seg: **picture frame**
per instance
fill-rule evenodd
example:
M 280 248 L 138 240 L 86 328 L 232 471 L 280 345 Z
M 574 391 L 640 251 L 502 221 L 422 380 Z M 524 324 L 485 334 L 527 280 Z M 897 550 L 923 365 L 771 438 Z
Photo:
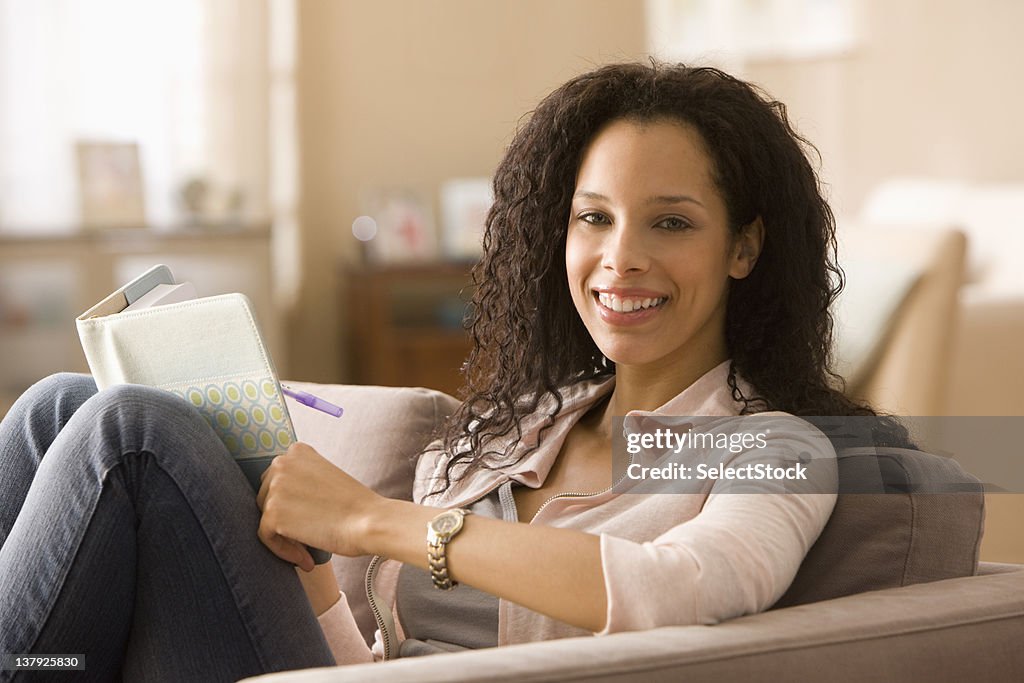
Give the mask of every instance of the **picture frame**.
M 75 144 L 80 205 L 80 219 L 83 228 L 87 230 L 142 228 L 146 227 L 146 215 L 139 147 L 137 143 L 94 140 L 80 140 Z
M 441 210 L 442 218 L 441 253 L 447 260 L 463 262 L 478 260 L 482 254 L 482 238 L 487 215 L 493 202 L 491 179 L 486 177 L 452 179 L 443 184 L 441 190 Z
M 438 257 L 438 241 L 431 205 L 422 192 L 410 187 L 374 188 L 364 194 L 362 202 L 364 213 L 375 221 L 377 230 L 373 238 L 363 243 L 367 261 L 377 264 L 404 264 L 436 261 Z

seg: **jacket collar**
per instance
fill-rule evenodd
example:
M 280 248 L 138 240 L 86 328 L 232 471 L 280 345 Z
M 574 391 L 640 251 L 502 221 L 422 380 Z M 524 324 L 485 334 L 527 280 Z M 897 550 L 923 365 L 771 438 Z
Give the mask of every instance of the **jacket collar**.
M 481 469 L 469 476 L 459 478 L 460 468 L 456 467 L 454 473 L 456 481 L 441 493 L 431 495 L 432 489 L 439 486 L 434 482 L 443 481 L 447 458 L 439 451 L 428 451 L 418 461 L 414 489 L 414 500 L 419 503 L 443 506 L 462 505 L 476 500 L 509 479 L 530 487 L 542 485 L 555 461 L 566 436 L 579 419 L 614 389 L 615 375 L 577 382 L 561 389 L 562 406 L 553 419 L 545 417 L 555 400 L 549 396 L 535 413 L 524 416 L 521 426 L 522 437 L 505 460 L 515 464 L 494 469 Z M 710 370 L 684 390 L 654 411 L 630 411 L 626 417 L 637 418 L 663 416 L 727 416 L 739 414 L 741 405 L 734 400 L 727 382 L 730 361 L 726 360 Z M 492 449 L 500 452 L 509 444 L 510 438 L 493 442 Z M 750 386 L 737 377 L 737 382 L 744 394 L 750 396 Z M 544 446 L 535 448 L 542 436 L 545 442 Z

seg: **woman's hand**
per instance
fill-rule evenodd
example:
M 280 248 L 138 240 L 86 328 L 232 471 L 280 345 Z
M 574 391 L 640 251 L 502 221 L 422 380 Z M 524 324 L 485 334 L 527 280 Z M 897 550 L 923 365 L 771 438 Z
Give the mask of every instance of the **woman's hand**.
M 263 512 L 258 533 L 260 539 L 275 555 L 309 572 L 315 567 L 306 545 L 348 556 L 367 554 L 359 544 L 371 510 L 384 499 L 321 456 L 316 450 L 304 443 L 294 443 L 285 454 L 275 458 L 262 476 L 262 484 L 257 496 L 257 504 Z

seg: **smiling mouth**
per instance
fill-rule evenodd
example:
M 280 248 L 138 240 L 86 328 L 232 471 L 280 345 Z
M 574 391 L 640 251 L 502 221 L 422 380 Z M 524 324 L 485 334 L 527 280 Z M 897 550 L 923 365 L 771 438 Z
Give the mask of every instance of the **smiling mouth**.
M 593 296 L 600 306 L 609 311 L 621 314 L 635 314 L 659 308 L 667 301 L 668 297 L 647 298 L 643 297 L 622 297 L 612 294 L 594 291 Z

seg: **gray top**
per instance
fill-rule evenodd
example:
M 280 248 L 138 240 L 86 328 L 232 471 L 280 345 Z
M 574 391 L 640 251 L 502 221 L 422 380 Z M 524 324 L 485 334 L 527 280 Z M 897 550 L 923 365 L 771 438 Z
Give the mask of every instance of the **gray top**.
M 399 573 L 396 596 L 396 606 L 400 622 L 406 636 L 399 648 L 399 658 L 497 646 L 498 634 L 498 598 L 464 584 L 451 591 L 442 591 L 434 588 L 428 571 L 403 563 Z M 507 481 L 497 489 L 468 507 L 474 514 L 514 522 L 518 521 L 511 481 Z

